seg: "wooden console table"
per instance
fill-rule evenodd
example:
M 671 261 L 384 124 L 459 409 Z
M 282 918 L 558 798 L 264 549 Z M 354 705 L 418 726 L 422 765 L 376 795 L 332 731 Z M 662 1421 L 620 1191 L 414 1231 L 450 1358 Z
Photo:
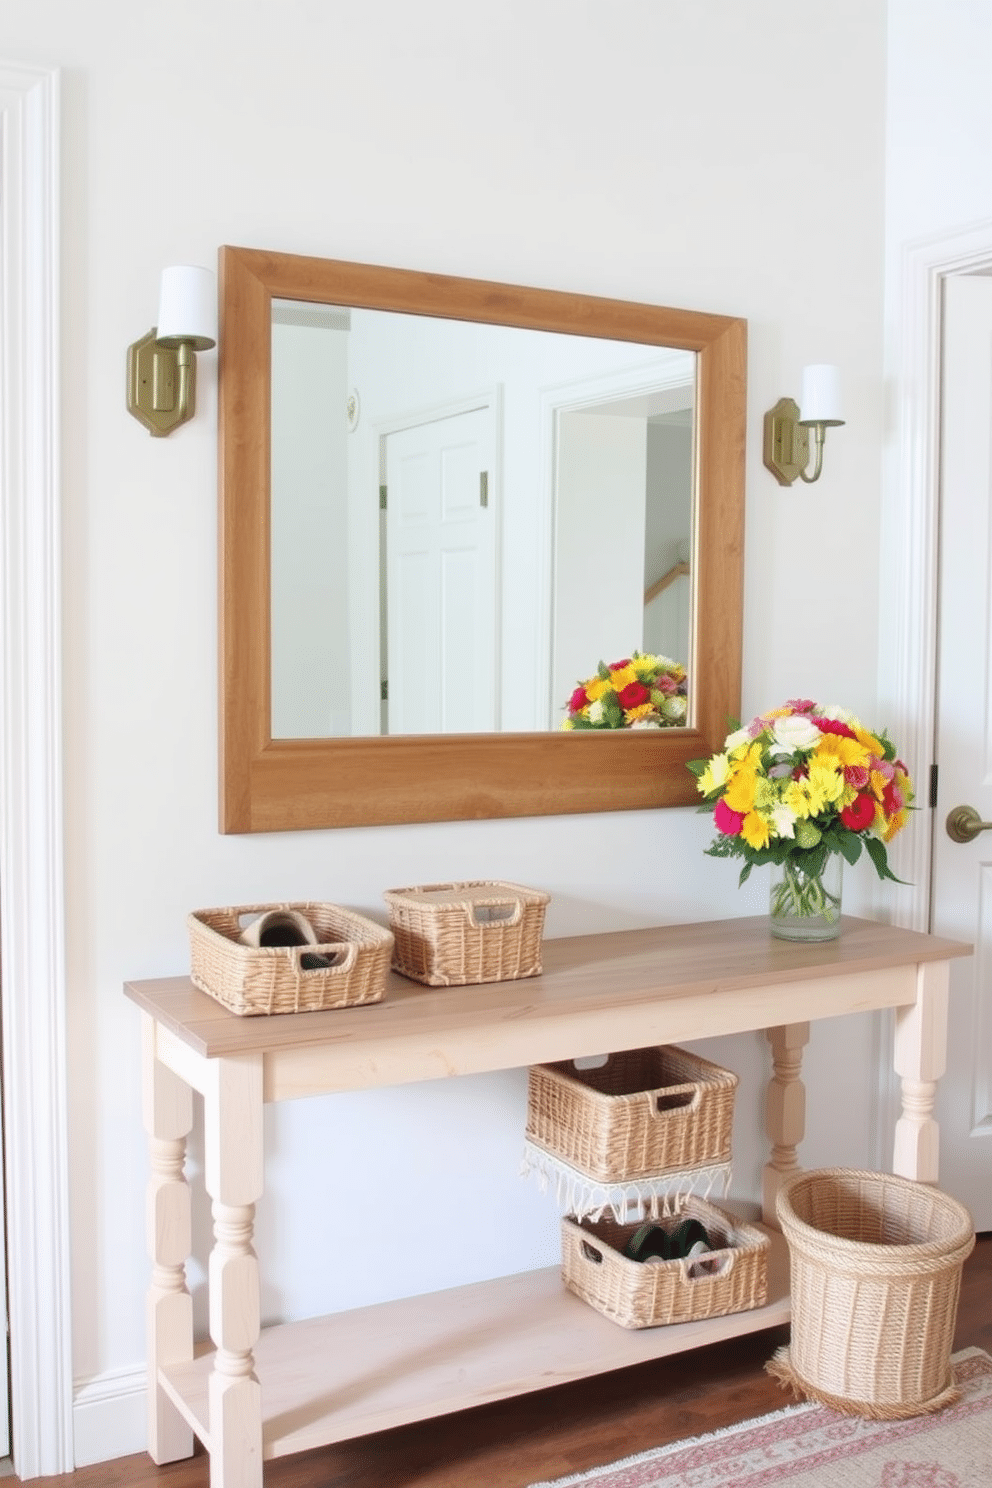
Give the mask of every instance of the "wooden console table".
M 263 1103 L 328 1092 L 399 1084 L 763 1029 L 772 1047 L 766 1123 L 770 1146 L 763 1193 L 763 1220 L 773 1226 L 775 1194 L 785 1175 L 795 1171 L 805 1122 L 801 1062 L 810 1020 L 890 1007 L 896 1009 L 894 1064 L 904 1092 L 894 1143 L 894 1172 L 935 1183 L 939 1140 L 932 1106 L 945 1058 L 949 958 L 970 953 L 969 945 L 846 917 L 838 941 L 800 947 L 772 938 L 765 916 L 548 940 L 541 977 L 465 988 L 429 989 L 391 974 L 383 1003 L 302 1015 L 237 1018 L 182 977 L 129 983 L 124 991 L 143 1011 L 144 1113 L 151 1154 L 147 1231 L 153 1268 L 147 1306 L 149 1453 L 157 1464 L 191 1456 L 195 1432 L 211 1455 L 211 1488 L 262 1488 L 264 1460 L 552 1385 L 782 1323 L 789 1317 L 787 1250 L 774 1233 L 767 1307 L 721 1318 L 638 1331 L 620 1329 L 563 1288 L 558 1267 L 261 1330 L 259 1268 L 252 1246 L 254 1207 L 263 1192 Z M 195 1090 L 203 1097 L 205 1187 L 213 1202 L 214 1240 L 208 1270 L 211 1349 L 195 1347 L 185 1266 L 191 1251 L 190 1191 L 183 1172 Z

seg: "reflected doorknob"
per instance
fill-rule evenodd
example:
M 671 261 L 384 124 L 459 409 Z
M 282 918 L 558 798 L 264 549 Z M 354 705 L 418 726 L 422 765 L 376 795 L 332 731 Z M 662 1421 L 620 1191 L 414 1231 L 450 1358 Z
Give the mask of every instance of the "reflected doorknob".
M 961 843 L 972 842 L 983 830 L 992 830 L 992 822 L 983 821 L 976 809 L 968 805 L 960 805 L 951 810 L 946 820 L 946 832 L 952 840 Z

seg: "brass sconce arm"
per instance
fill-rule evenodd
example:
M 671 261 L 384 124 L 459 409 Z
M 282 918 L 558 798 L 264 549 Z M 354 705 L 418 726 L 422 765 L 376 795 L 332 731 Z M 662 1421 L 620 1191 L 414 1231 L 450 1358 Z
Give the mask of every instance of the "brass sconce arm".
M 127 409 L 155 436 L 166 436 L 195 414 L 196 375 L 195 344 L 191 341 L 182 341 L 175 347 L 161 344 L 154 329 L 128 348 Z
M 216 303 L 213 274 L 208 270 L 184 266 L 163 271 L 159 326 L 128 348 L 127 377 L 127 410 L 155 436 L 165 436 L 194 416 L 196 395 L 196 353 L 216 345 Z
M 792 485 L 797 478 L 811 484 L 818 480 L 822 472 L 826 428 L 844 425 L 844 420 L 839 417 L 836 368 L 821 365 L 805 368 L 803 380 L 803 402 L 806 416 L 792 398 L 782 398 L 764 416 L 763 462 L 782 485 Z M 810 430 L 814 437 L 813 466 L 810 472 Z

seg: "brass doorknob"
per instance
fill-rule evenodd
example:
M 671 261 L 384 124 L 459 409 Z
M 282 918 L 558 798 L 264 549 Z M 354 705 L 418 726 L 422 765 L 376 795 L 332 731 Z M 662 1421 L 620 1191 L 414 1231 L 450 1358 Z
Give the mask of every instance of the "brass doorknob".
M 968 805 L 960 805 L 951 810 L 946 820 L 946 830 L 951 839 L 960 843 L 972 842 L 983 830 L 992 830 L 992 822 L 983 821 L 976 809 Z

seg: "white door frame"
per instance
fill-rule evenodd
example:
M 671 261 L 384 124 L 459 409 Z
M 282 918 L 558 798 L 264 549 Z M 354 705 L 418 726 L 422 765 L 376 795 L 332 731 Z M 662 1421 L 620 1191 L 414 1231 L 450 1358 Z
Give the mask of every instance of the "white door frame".
M 897 441 L 887 453 L 883 473 L 880 531 L 886 535 L 880 575 L 879 707 L 891 736 L 915 766 L 918 810 L 912 817 L 912 829 L 898 835 L 889 848 L 890 867 L 911 889 L 885 898 L 886 911 L 894 923 L 924 932 L 930 930 L 934 812 L 929 807 L 929 770 L 936 746 L 942 305 L 944 278 L 992 267 L 992 220 L 908 244 L 903 253 L 898 312 L 901 337 L 895 371 Z M 887 1169 L 892 1158 L 881 1134 L 890 1132 L 901 1107 L 900 1089 L 891 1062 L 878 1052 L 879 1097 L 873 1131 L 877 1166 Z M 893 1014 L 880 1015 L 876 1050 L 891 1049 Z
M 73 1467 L 63 884 L 59 406 L 59 75 L 57 70 L 0 61 L 0 140 L 3 190 L 0 194 L 0 423 L 3 451 L 0 470 L 0 575 L 3 608 L 0 630 L 0 931 L 2 939 L 2 1024 L 5 1179 L 13 1455 L 17 1476 L 26 1479 L 69 1471 Z
M 880 710 L 906 758 L 915 762 L 918 812 L 913 815 L 913 828 L 895 839 L 888 852 L 895 873 L 913 886 L 911 893 L 897 895 L 894 922 L 923 931 L 929 930 L 934 813 L 927 808 L 929 785 L 927 772 L 934 757 L 936 725 L 942 286 L 945 277 L 992 267 L 992 222 L 983 222 L 959 231 L 908 245 L 903 255 L 901 316 L 902 338 L 896 381 L 898 444 L 885 472 L 881 509 L 881 531 L 902 539 L 896 543 L 887 537 L 883 564 L 879 677 Z

